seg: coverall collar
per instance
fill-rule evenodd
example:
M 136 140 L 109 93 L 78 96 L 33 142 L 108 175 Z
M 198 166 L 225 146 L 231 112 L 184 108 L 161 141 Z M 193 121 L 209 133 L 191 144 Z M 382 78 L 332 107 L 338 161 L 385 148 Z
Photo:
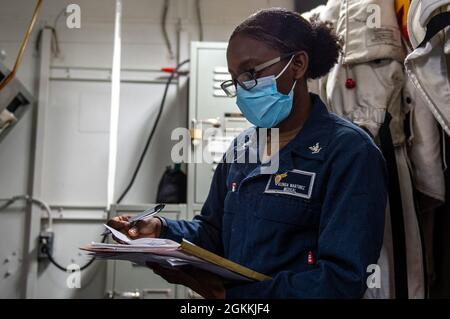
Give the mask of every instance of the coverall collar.
M 279 173 L 293 169 L 295 166 L 294 158 L 298 156 L 309 159 L 323 161 L 332 132 L 333 122 L 325 105 L 317 95 L 311 93 L 311 112 L 303 127 L 297 135 L 280 151 L 279 158 Z M 260 174 L 260 162 L 258 159 L 258 164 L 251 164 L 243 165 L 242 173 L 249 177 L 252 177 Z M 257 143 L 250 143 L 247 146 L 247 152 L 257 152 Z M 253 134 L 257 134 L 255 128 L 253 128 Z M 241 144 L 236 147 L 242 147 Z
M 303 157 L 318 160 L 323 160 L 325 152 L 329 142 L 332 130 L 333 122 L 330 117 L 330 115 L 326 107 L 319 97 L 320 96 L 310 93 L 311 103 L 311 112 L 303 127 L 294 139 L 289 142 L 281 152 L 286 151 L 293 152 Z

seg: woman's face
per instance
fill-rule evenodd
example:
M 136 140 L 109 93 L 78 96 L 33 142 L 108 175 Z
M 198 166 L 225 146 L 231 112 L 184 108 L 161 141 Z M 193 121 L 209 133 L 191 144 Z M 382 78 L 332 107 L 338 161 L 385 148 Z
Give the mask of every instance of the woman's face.
M 277 50 L 270 47 L 263 42 L 244 35 L 236 35 L 229 43 L 227 53 L 228 69 L 234 81 L 239 75 L 252 69 L 256 66 L 282 55 L 282 53 Z M 286 70 L 277 80 L 277 85 L 279 93 L 287 94 L 289 93 L 296 79 L 296 67 L 295 62 L 297 59 L 296 57 Z M 284 60 L 269 67 L 255 74 L 257 78 L 274 75 L 276 76 L 281 72 L 290 59 L 284 59 Z

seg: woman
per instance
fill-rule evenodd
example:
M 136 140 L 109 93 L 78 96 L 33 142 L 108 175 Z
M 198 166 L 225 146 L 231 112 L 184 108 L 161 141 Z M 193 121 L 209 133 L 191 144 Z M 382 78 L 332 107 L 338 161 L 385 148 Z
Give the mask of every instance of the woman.
M 244 116 L 258 128 L 279 128 L 280 152 L 272 152 L 280 159 L 277 174 L 262 174 L 261 161 L 254 163 L 222 162 L 216 169 L 209 194 L 200 214 L 191 221 L 178 221 L 154 218 L 131 229 L 127 226 L 127 217 L 122 216 L 111 220 L 109 224 L 132 237 L 161 237 L 177 240 L 184 238 L 251 269 L 272 276 L 272 280 L 225 287 L 217 277 L 207 273 L 196 271 L 169 270 L 151 265 L 155 272 L 172 282 L 186 285 L 208 298 L 361 298 L 366 290 L 367 267 L 377 262 L 382 245 L 386 199 L 384 161 L 380 152 L 366 133 L 351 123 L 328 112 L 318 96 L 308 93 L 307 79 L 325 76 L 337 61 L 340 49 L 339 41 L 326 24 L 311 24 L 296 13 L 281 9 L 266 9 L 252 15 L 236 28 L 231 36 L 227 52 L 228 65 L 233 81 L 223 83 L 222 87 L 229 96 L 237 95 L 237 103 Z

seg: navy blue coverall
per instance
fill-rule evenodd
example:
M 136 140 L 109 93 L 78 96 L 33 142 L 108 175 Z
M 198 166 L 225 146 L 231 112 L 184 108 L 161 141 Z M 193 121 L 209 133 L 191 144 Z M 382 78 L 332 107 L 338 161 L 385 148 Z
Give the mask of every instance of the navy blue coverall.
M 179 241 L 184 238 L 198 245 L 254 270 L 272 277 L 271 280 L 243 284 L 226 290 L 226 298 L 361 298 L 367 288 L 368 266 L 377 263 L 383 241 L 385 209 L 387 200 L 385 163 L 382 154 L 367 134 L 360 128 L 328 111 L 318 96 L 311 94 L 312 110 L 299 134 L 279 151 L 279 168 L 277 174 L 261 174 L 260 163 L 220 163 L 215 172 L 207 199 L 200 214 L 191 221 L 164 220 L 163 237 Z

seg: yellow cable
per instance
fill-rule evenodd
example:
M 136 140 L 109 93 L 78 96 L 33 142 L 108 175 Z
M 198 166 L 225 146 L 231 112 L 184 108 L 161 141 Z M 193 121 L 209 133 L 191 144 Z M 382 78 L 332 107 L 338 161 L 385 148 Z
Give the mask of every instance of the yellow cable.
M 22 43 L 13 68 L 11 72 L 0 82 L 0 90 L 2 90 L 14 77 L 16 73 L 21 61 L 26 47 L 30 37 L 32 31 L 34 26 L 37 19 L 38 12 L 41 6 L 42 2 L 42 0 L 37 0 L 37 3 L 33 13 L 33 15 Z

